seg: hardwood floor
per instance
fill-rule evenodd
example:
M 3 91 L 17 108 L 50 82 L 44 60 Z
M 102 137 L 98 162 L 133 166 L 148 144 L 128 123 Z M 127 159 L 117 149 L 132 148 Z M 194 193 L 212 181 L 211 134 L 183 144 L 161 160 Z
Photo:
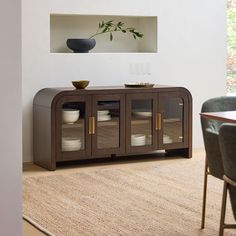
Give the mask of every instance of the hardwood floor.
M 78 167 L 81 171 L 79 172 L 94 168 L 104 168 L 104 167 L 108 168 L 113 164 L 110 162 L 101 162 L 99 163 L 94 163 L 78 165 L 59 167 L 57 168 L 56 173 L 62 172 L 65 173 L 72 173 L 78 171 Z M 40 167 L 37 166 L 31 163 L 24 163 L 23 166 L 23 176 L 28 176 L 49 175 L 54 175 L 56 171 L 49 171 Z M 23 221 L 23 236 L 45 236 L 45 234 L 40 231 L 33 226 L 29 223 L 24 220 Z M 125 165 L 131 163 L 138 166 L 145 162 L 153 161 L 152 154 L 149 154 L 150 158 L 146 159 L 142 159 L 136 158 L 138 159 L 133 160 L 114 162 L 115 165 Z M 195 149 L 193 152 L 193 158 L 197 158 L 199 156 L 205 155 L 203 149 Z M 167 161 L 169 160 L 164 160 Z

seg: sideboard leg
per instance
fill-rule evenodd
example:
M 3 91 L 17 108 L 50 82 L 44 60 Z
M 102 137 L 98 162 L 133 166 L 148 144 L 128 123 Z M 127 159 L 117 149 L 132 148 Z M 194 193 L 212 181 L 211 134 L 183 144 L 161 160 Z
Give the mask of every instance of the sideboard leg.
M 191 158 L 192 156 L 192 149 L 190 148 L 184 148 L 182 149 L 176 149 L 166 150 L 167 157 L 168 156 L 182 156 L 186 158 Z

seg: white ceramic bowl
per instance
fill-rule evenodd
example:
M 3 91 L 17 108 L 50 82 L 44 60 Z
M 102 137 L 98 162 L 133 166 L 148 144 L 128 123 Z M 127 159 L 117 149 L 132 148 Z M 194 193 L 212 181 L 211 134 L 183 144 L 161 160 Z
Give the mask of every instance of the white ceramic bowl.
M 98 110 L 97 112 L 98 116 L 101 115 L 108 115 L 109 114 L 109 110 Z
M 71 124 L 75 123 L 79 118 L 80 112 L 81 111 L 74 109 L 63 109 L 62 114 L 62 119 L 64 123 Z
M 106 121 L 111 120 L 111 115 L 107 114 L 109 115 L 98 115 L 97 120 L 100 121 Z

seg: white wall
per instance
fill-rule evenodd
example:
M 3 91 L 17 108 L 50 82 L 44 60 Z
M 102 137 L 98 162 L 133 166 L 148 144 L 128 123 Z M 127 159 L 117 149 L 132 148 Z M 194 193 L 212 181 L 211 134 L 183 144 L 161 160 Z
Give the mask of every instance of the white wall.
M 0 42 L 0 79 L 1 83 L 0 90 L 0 105 L 1 109 L 0 122 L 0 193 L 0 235 L 5 236 L 14 236 L 21 235 L 22 230 L 21 229 L 22 218 L 21 213 L 21 194 L 22 150 L 22 134 L 21 129 L 22 125 L 21 98 L 21 14 L 21 1 L 17 0 L 0 0 L 0 29 L 1 33 Z
M 87 79 L 91 81 L 91 85 L 120 85 L 126 82 L 143 81 L 186 87 L 190 90 L 193 96 L 193 125 L 194 131 L 193 135 L 194 147 L 202 147 L 202 140 L 199 119 L 199 113 L 202 102 L 208 98 L 225 94 L 225 77 L 226 71 L 225 67 L 226 55 L 226 1 L 204 0 L 141 0 L 131 1 L 99 0 L 60 0 L 56 1 L 50 0 L 45 1 L 29 0 L 23 0 L 23 75 L 23 139 L 24 161 L 32 161 L 32 103 L 35 93 L 44 87 L 63 86 L 70 86 L 71 80 L 82 79 Z M 121 53 L 56 54 L 50 53 L 50 27 L 49 17 L 50 13 L 78 14 L 139 15 L 149 15 L 158 16 L 158 53 L 131 53 L 127 54 Z M 132 74 L 130 68 L 134 65 L 150 65 L 150 75 Z

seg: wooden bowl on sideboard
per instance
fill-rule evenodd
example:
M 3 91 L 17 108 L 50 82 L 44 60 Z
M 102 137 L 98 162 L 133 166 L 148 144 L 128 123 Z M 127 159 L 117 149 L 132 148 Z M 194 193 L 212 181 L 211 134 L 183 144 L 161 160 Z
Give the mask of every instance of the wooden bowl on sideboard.
M 82 80 L 78 81 L 72 81 L 73 86 L 77 89 L 84 89 L 88 86 L 90 81 L 86 80 Z

